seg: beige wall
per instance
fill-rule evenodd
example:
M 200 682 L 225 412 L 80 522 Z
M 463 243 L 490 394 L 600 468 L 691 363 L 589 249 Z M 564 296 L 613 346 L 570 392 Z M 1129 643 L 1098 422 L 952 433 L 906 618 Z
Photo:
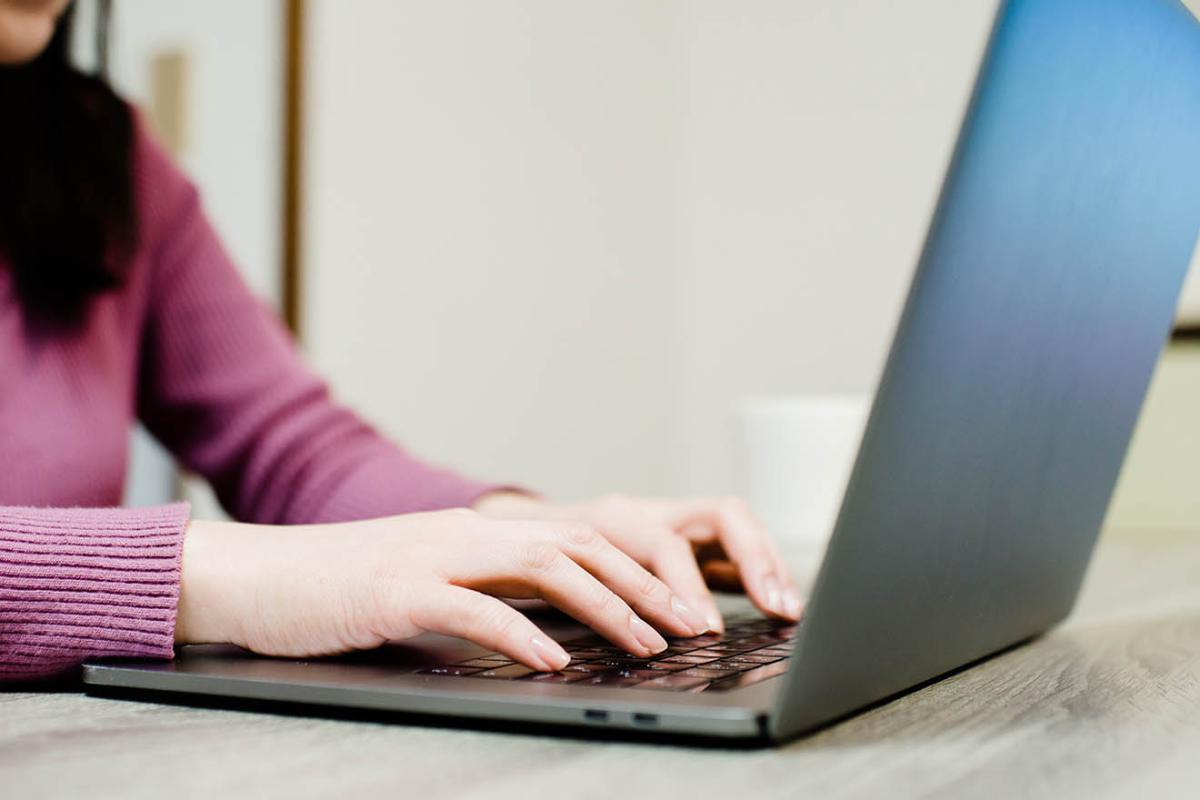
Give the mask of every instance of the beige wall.
M 782 0 L 736 3 L 712 1 L 680 4 L 683 23 L 680 170 L 677 183 L 679 340 L 683 361 L 680 391 L 682 487 L 716 492 L 737 486 L 737 426 L 733 411 L 740 396 L 869 390 L 874 384 L 916 259 L 995 10 L 994 2 L 881 3 L 876 0 L 796 3 Z
M 746 395 L 869 389 L 873 385 L 923 235 L 995 6 L 994 0 L 899 2 L 872 0 L 666 0 L 356 1 L 312 0 L 307 207 L 306 347 L 340 392 L 389 432 L 422 452 L 491 477 L 519 480 L 559 495 L 580 495 L 617 487 L 643 492 L 728 491 L 737 488 L 735 403 Z
M 1108 516 L 1108 527 L 1127 531 L 1158 530 L 1195 530 L 1200 524 L 1200 342 L 1174 342 L 1160 362 Z
M 307 348 L 343 394 L 391 433 L 420 450 L 485 474 L 522 480 L 556 493 L 579 494 L 616 487 L 649 492 L 734 488 L 735 401 L 746 394 L 866 388 L 872 383 L 937 187 L 992 11 L 992 3 L 728 2 L 360 2 L 353 5 L 313 2 L 305 322 Z
M 672 5 L 646 2 L 376 2 L 314 2 L 306 222 L 307 276 L 303 322 L 308 349 L 342 394 L 400 440 L 427 454 L 481 474 L 571 494 L 607 484 L 659 489 L 671 483 L 671 451 L 668 445 L 675 385 L 672 292 L 675 257 L 669 227 L 676 128 Z

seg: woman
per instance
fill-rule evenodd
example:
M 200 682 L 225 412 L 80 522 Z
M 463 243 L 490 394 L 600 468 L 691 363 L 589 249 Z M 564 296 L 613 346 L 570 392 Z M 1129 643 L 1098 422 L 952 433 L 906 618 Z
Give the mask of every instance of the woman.
M 177 643 L 228 642 L 270 655 L 303 656 L 340 652 L 433 631 L 469 638 L 538 670 L 560 669 L 570 660 L 561 647 L 500 598 L 544 598 L 635 655 L 649 655 L 666 648 L 662 633 L 686 637 L 723 626 L 704 578 L 743 584 L 764 613 L 798 619 L 802 603 L 779 556 L 744 505 L 734 500 L 638 500 L 620 497 L 560 506 L 514 490 L 474 482 L 415 460 L 330 401 L 324 385 L 303 366 L 278 322 L 249 295 L 203 215 L 196 192 L 107 85 L 68 66 L 70 10 L 65 0 L 0 0 L 0 536 L 0 679 L 36 679 L 64 673 L 89 656 L 110 655 L 170 658 Z M 186 466 L 208 478 L 237 523 L 191 520 L 184 504 L 148 509 L 119 509 L 129 427 L 135 414 Z

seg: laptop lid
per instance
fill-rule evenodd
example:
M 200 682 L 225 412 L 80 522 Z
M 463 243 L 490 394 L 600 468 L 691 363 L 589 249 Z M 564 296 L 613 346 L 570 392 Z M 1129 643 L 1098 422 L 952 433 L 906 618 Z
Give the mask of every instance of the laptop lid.
M 840 512 L 770 728 L 783 737 L 844 715 L 1044 631 L 1068 613 L 1076 596 L 1156 363 L 1166 339 L 1200 224 L 1200 22 L 1177 0 L 1014 0 L 1002 3 Z

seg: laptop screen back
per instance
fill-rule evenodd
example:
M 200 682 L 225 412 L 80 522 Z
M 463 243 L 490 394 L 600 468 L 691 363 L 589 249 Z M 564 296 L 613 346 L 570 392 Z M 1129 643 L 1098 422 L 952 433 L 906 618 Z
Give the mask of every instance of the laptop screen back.
M 876 701 L 1045 630 L 1071 609 L 1102 522 L 1154 367 L 1171 327 L 1178 295 L 1200 228 L 1200 23 L 1176 0 L 1013 0 L 1002 5 L 850 482 L 773 726 L 778 734 L 795 732 Z

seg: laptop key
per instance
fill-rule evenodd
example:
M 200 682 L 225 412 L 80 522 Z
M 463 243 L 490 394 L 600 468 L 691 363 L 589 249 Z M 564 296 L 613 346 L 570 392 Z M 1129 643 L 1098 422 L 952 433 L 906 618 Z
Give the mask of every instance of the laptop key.
M 603 659 L 599 659 L 591 663 L 599 664 L 611 668 L 637 668 L 648 662 L 629 658 L 607 658 Z
M 664 672 L 660 670 L 646 669 L 620 669 L 613 674 L 627 678 L 636 678 L 640 680 L 656 679 L 663 676 Z
M 775 634 L 758 634 L 741 640 L 741 643 L 754 647 L 767 646 L 777 644 L 786 638 Z
M 650 657 L 650 660 L 658 661 L 677 656 L 683 656 L 690 655 L 692 651 L 682 651 L 671 648 L 666 649 Z
M 756 649 L 770 644 L 777 643 L 775 639 L 765 639 L 756 636 L 754 637 L 746 637 L 735 639 L 725 643 L 726 646 L 735 647 L 745 650 Z
M 472 677 L 498 679 L 508 679 L 521 678 L 536 671 L 532 669 L 518 664 L 505 666 L 494 669 L 490 669 L 475 673 Z
M 510 659 L 506 659 L 502 661 L 496 659 L 480 658 L 476 658 L 455 663 L 455 666 L 474 667 L 481 669 L 493 669 L 515 663 Z
M 700 664 L 715 660 L 716 656 L 677 655 L 679 656 L 671 656 L 660 660 L 667 663 L 690 664 Z
M 670 646 L 698 648 L 720 643 L 724 637 L 713 634 L 705 634 L 699 636 L 681 639 L 679 638 L 669 638 L 668 642 Z
M 742 663 L 731 663 L 723 661 L 717 661 L 709 662 L 696 666 L 700 668 L 719 671 L 729 673 L 743 671 L 757 665 L 750 665 Z
M 785 658 L 785 656 L 761 654 L 760 651 L 751 651 L 753 652 L 733 656 L 729 661 L 741 663 L 762 664 L 772 663 Z
M 674 674 L 679 676 L 693 678 L 702 678 L 706 680 L 718 680 L 730 678 L 730 671 L 709 669 L 703 666 L 700 667 L 692 667 Z
M 588 674 L 593 673 L 605 672 L 613 668 L 606 665 L 597 663 L 572 663 L 563 669 L 564 672 L 582 673 Z
M 702 669 L 709 669 L 727 675 L 731 675 L 734 673 L 743 672 L 751 667 L 746 664 L 728 664 L 718 661 L 714 661 L 706 664 L 700 664 L 693 668 Z
M 730 667 L 740 672 L 749 671 L 764 665 L 758 662 L 748 661 L 734 659 L 730 659 L 724 662 L 723 662 L 725 666 Z
M 481 670 L 480 668 L 460 665 L 442 665 L 430 668 L 419 670 L 417 674 L 453 676 L 462 676 L 473 675 Z

